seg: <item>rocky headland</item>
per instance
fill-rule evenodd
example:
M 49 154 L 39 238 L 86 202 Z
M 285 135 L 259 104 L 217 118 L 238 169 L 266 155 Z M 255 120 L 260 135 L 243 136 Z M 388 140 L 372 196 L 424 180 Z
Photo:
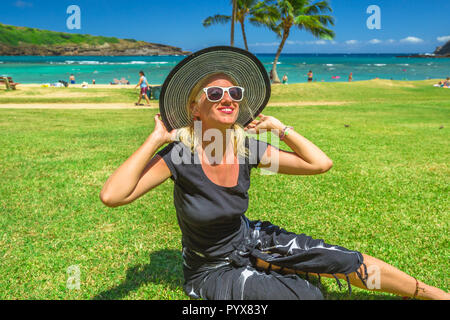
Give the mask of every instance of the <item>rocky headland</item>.
M 19 27 L 0 24 L 0 56 L 22 55 L 41 56 L 143 56 L 166 55 L 189 55 L 190 51 L 185 51 L 180 48 L 168 45 L 152 43 L 130 39 L 120 39 L 112 37 L 92 36 L 92 35 L 57 32 L 25 27 Z

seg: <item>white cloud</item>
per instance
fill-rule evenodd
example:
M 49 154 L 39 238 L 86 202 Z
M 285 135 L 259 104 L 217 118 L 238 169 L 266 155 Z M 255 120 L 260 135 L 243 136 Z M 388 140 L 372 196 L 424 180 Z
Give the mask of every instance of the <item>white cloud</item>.
M 14 6 L 18 7 L 19 8 L 23 8 L 32 7 L 33 5 L 32 3 L 20 0 L 18 0 L 14 2 Z
M 352 45 L 359 43 L 358 42 L 357 40 L 348 40 L 344 42 L 347 44 Z
M 390 40 L 385 41 L 390 44 L 395 43 L 395 40 L 393 39 L 388 39 Z
M 286 40 L 285 45 L 318 45 L 337 44 L 337 42 L 335 41 L 327 40 L 319 39 L 321 40 L 308 41 L 288 40 Z M 251 44 L 248 46 L 277 46 L 281 43 L 279 42 L 259 42 Z
M 442 36 L 437 38 L 438 41 L 441 42 L 445 42 L 450 41 L 450 35 L 446 36 Z
M 378 44 L 382 42 L 381 40 L 377 39 L 373 39 L 368 42 L 371 44 Z
M 423 42 L 423 40 L 419 38 L 412 36 L 410 36 L 406 38 L 400 40 L 400 42 L 405 43 L 411 43 L 416 44 L 414 43 L 419 43 Z
M 309 41 L 305 42 L 306 44 L 315 45 L 323 45 L 327 44 L 327 41 L 323 40 L 316 40 L 314 41 Z
M 258 43 L 250 44 L 250 46 L 278 46 L 279 44 L 279 42 L 264 42 L 262 43 Z

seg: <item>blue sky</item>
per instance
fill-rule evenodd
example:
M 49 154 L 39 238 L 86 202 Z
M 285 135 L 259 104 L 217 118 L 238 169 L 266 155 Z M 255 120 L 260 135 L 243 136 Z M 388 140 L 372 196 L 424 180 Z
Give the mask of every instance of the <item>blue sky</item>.
M 38 28 L 50 30 L 130 38 L 180 47 L 185 50 L 194 51 L 211 45 L 229 45 L 229 37 L 230 25 L 220 25 L 204 28 L 202 22 L 204 18 L 218 13 L 231 14 L 230 0 L 167 0 L 163 1 L 107 0 L 1 0 L 0 5 L 0 23 Z M 426 53 L 434 51 L 436 47 L 450 40 L 450 24 L 448 16 L 450 9 L 450 1 L 438 0 L 330 0 L 336 22 L 333 28 L 336 34 L 334 41 L 321 41 L 298 29 L 293 29 L 284 48 L 282 53 Z M 248 24 L 246 28 L 250 51 L 257 53 L 275 53 L 279 42 L 275 35 L 267 29 L 254 27 Z M 67 30 L 66 21 L 69 16 L 66 12 L 68 5 L 78 5 L 81 10 L 81 30 Z M 381 11 L 381 29 L 368 30 L 366 22 L 370 15 L 366 11 L 370 5 L 378 5 Z M 236 46 L 244 47 L 239 25 L 236 25 Z

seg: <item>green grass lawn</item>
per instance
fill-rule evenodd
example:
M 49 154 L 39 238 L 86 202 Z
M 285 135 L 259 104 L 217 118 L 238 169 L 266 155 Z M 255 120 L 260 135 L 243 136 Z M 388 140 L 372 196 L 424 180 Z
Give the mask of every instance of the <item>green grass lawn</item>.
M 173 204 L 173 183 L 170 179 L 132 204 L 112 209 L 105 206 L 99 201 L 99 193 L 108 176 L 140 146 L 153 129 L 153 119 L 156 109 L 98 110 L 0 109 L 0 214 L 0 299 L 189 299 L 182 289 L 181 237 Z M 253 171 L 249 208 L 246 214 L 250 219 L 268 220 L 290 231 L 303 233 L 377 257 L 431 285 L 449 291 L 449 168 L 450 90 L 431 87 L 428 82 L 406 83 L 394 82 L 396 86 L 369 82 L 346 84 L 303 84 L 274 87 L 272 101 L 351 101 L 347 105 L 331 106 L 267 107 L 264 113 L 273 116 L 290 125 L 324 151 L 334 162 L 333 168 L 325 174 L 312 176 L 262 175 L 260 169 Z M 66 289 L 67 267 L 77 264 L 81 272 L 81 290 Z M 322 278 L 330 299 L 348 299 L 346 287 L 340 292 L 334 280 Z M 400 299 L 392 295 L 370 292 L 354 288 L 351 299 Z

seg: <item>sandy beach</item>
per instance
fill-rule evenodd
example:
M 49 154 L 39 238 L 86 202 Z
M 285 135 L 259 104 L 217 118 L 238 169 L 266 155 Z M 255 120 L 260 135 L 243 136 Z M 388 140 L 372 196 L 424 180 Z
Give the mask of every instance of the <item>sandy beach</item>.
M 92 88 L 101 89 L 132 89 L 137 85 L 135 84 L 131 84 L 127 85 L 121 84 L 122 85 L 101 84 L 97 84 L 93 85 L 88 83 L 87 89 L 88 88 L 94 89 Z M 39 84 L 33 83 L 35 84 L 20 84 L 20 87 L 25 88 L 36 88 L 44 86 L 42 85 L 44 84 Z M 76 88 L 80 89 L 83 88 L 82 83 L 78 83 L 76 84 L 69 84 L 69 88 Z M 150 86 L 158 86 L 160 85 L 154 84 L 150 84 Z
M 155 109 L 159 108 L 158 104 L 152 104 L 149 106 L 137 106 L 118 103 L 101 103 L 97 104 L 89 103 L 76 103 L 72 104 L 64 103 L 35 104 L 32 103 L 30 104 L 0 104 L 0 109 L 141 109 L 146 108 Z
M 121 103 L 77 103 L 71 104 L 65 103 L 29 104 L 0 104 L 0 109 L 142 109 L 144 108 L 155 109 L 159 108 L 159 104 L 155 102 L 150 105 L 138 106 Z M 303 101 L 301 102 L 282 102 L 268 103 L 267 106 L 270 107 L 281 107 L 304 106 L 311 106 L 340 105 L 344 105 L 352 102 L 332 101 L 324 101 L 320 102 L 314 101 Z
M 81 84 L 68 85 L 70 87 L 44 87 L 40 84 L 19 84 L 16 90 L 6 91 L 6 87 L 0 86 L 0 109 L 159 109 L 159 100 L 151 100 L 151 104 L 136 106 L 139 93 L 139 89 L 135 89 L 135 85 L 128 85 L 90 84 L 84 89 Z M 267 107 L 334 106 L 349 105 L 358 102 L 363 101 L 367 91 L 376 100 L 381 91 L 397 94 L 403 94 L 405 90 L 412 90 L 421 88 L 432 87 L 439 79 L 416 81 L 398 81 L 376 79 L 364 81 L 332 83 L 320 82 L 308 84 L 304 83 L 285 85 L 272 85 L 272 95 Z M 150 86 L 159 86 L 153 84 Z
M 154 109 L 160 108 L 157 100 L 151 100 L 150 106 L 144 104 L 136 107 L 135 103 L 138 97 L 138 89 L 135 89 L 135 85 L 129 85 L 89 84 L 84 89 L 81 84 L 71 84 L 68 88 L 60 87 L 45 87 L 41 84 L 20 84 L 17 88 L 17 90 L 7 91 L 0 87 L 0 109 L 141 109 L 145 108 Z M 268 106 L 280 107 L 299 106 L 341 105 L 351 103 L 348 101 L 331 101 L 326 99 L 321 101 L 279 101 L 273 102 L 269 101 Z M 157 85 L 151 84 L 151 86 L 159 86 Z M 110 102 L 106 100 L 114 100 Z

